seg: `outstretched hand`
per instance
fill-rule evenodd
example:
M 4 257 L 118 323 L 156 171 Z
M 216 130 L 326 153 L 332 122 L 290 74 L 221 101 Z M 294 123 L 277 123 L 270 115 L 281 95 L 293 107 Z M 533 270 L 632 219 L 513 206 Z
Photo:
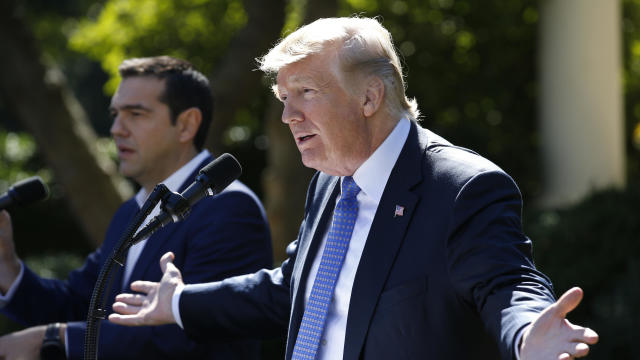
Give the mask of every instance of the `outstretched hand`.
M 520 360 L 532 360 L 542 359 L 564 360 L 585 357 L 589 351 L 589 345 L 597 343 L 598 335 L 593 330 L 572 324 L 566 319 L 566 315 L 578 306 L 583 296 L 583 292 L 580 288 L 574 287 L 563 294 L 558 301 L 544 310 L 525 332 L 522 339 L 522 345 L 520 351 Z
M 13 238 L 13 231 L 10 214 L 5 210 L 0 209 L 0 294 L 6 294 L 9 289 L 19 274 L 21 265 L 20 264 L 19 259 L 15 251 L 15 246 Z
M 180 271 L 175 266 L 172 262 L 174 258 L 174 253 L 168 252 L 163 255 L 160 261 L 160 265 L 163 272 L 163 276 L 160 282 L 136 281 L 131 284 L 131 289 L 142 294 L 120 294 L 115 297 L 116 302 L 113 305 L 113 309 L 116 313 L 109 315 L 109 320 L 114 323 L 129 326 L 156 325 L 175 323 L 171 308 L 172 297 L 178 287 L 184 287 Z

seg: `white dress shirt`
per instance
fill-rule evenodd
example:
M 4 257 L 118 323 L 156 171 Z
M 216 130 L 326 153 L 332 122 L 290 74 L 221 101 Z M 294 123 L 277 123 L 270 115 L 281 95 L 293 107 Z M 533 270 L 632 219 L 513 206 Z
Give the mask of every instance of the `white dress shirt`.
M 331 360 L 342 359 L 343 355 L 347 322 L 351 293 L 359 262 L 379 203 L 391 172 L 407 139 L 410 128 L 410 121 L 403 118 L 398 123 L 382 144 L 375 151 L 354 173 L 353 178 L 361 190 L 357 196 L 359 210 L 344 261 L 336 282 L 333 298 L 328 310 L 323 334 L 316 358 L 318 360 Z M 305 305 L 309 298 L 318 269 L 326 242 L 329 229 L 325 229 L 321 245 L 312 265 L 306 282 L 305 297 Z

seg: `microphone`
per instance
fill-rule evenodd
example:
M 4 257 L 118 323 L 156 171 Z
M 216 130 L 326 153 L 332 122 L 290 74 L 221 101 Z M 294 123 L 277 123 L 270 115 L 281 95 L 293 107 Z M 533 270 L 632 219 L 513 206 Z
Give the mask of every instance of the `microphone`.
M 207 195 L 214 195 L 222 191 L 235 180 L 239 177 L 242 172 L 240 164 L 232 155 L 226 153 L 221 155 L 200 170 L 194 182 L 185 190 L 180 194 L 169 191 L 163 200 L 162 211 L 133 237 L 131 245 L 132 245 L 148 237 L 162 227 L 172 222 L 177 222 L 184 219 L 189 213 L 192 205 Z
M 0 210 L 10 207 L 25 205 L 45 199 L 48 195 L 48 189 L 39 176 L 35 176 L 20 181 L 11 186 L 5 194 L 0 195 Z

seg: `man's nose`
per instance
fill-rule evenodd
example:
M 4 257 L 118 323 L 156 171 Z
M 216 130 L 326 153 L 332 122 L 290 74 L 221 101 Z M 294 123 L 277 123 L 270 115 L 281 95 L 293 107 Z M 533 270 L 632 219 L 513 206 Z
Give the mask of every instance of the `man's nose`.
M 281 117 L 282 122 L 286 124 L 290 124 L 294 122 L 299 122 L 303 120 L 303 114 L 297 107 L 290 103 L 285 102 L 282 114 L 282 119 Z
M 116 136 L 121 137 L 126 136 L 128 132 L 126 127 L 123 121 L 122 116 L 118 114 L 114 116 L 112 125 L 111 126 L 110 131 L 111 135 L 115 137 Z

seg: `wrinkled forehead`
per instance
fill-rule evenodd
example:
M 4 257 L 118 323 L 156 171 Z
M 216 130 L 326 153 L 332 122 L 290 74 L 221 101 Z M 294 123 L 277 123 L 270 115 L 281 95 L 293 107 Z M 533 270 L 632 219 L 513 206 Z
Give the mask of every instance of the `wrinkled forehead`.
M 341 76 L 341 69 L 338 57 L 336 53 L 332 51 L 327 51 L 310 55 L 300 60 L 282 67 L 277 71 L 275 87 L 283 87 L 301 84 L 310 83 L 320 85 L 333 80 Z

